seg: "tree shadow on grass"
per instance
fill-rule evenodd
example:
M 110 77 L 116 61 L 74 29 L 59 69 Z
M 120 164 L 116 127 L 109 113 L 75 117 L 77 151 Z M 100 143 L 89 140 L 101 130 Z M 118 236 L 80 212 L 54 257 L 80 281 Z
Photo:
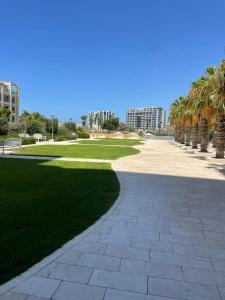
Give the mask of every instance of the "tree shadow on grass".
M 27 160 L 17 159 L 0 159 L 1 180 L 0 191 L 0 246 L 0 283 L 4 282 L 24 271 L 43 258 L 48 255 L 78 234 L 82 232 L 100 218 L 111 206 L 117 198 L 119 191 L 119 183 L 115 174 L 111 169 L 110 164 L 102 164 L 50 161 Z

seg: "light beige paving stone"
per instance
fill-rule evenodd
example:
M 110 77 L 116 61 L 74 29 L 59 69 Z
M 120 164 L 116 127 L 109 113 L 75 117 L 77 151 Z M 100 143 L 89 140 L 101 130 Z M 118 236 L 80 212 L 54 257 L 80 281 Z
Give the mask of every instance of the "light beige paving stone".
M 133 238 L 131 238 L 130 241 L 131 247 L 141 248 L 149 250 L 156 250 L 160 251 L 173 252 L 173 249 L 172 242 L 160 242 L 147 239 Z
M 151 262 L 146 262 L 145 269 L 146 269 L 146 273 L 148 276 L 162 278 L 174 280 L 179 280 L 183 281 L 183 279 L 182 270 L 180 266 L 163 264 Z
M 183 273 L 185 281 L 189 282 L 205 284 L 212 285 L 225 286 L 225 272 L 211 271 L 207 270 L 203 270 L 191 268 L 187 268 L 183 267 Z
M 113 289 L 107 289 L 106 294 L 104 300 L 146 300 L 146 299 L 144 294 L 136 293 L 124 291 Z
M 92 285 L 105 287 L 123 290 L 130 291 L 134 292 L 147 293 L 147 276 L 143 276 L 118 272 L 113 272 L 101 270 L 96 269 L 93 273 L 90 280 L 90 284 Z
M 148 293 L 165 297 L 171 297 L 192 300 L 221 300 L 220 296 L 216 287 L 214 286 L 203 285 L 190 283 L 179 281 L 163 279 L 155 278 L 150 277 L 148 283 Z
M 145 249 L 141 249 L 132 247 L 127 247 L 121 246 L 109 245 L 106 250 L 105 254 L 111 256 L 138 260 L 149 261 L 149 251 Z
M 77 263 L 77 265 L 91 267 L 105 270 L 114 271 L 119 271 L 120 264 L 121 262 L 121 258 L 116 257 L 106 256 L 94 254 L 84 253 L 80 258 Z
M 4 295 L 0 296 L 0 300 L 26 300 L 27 296 L 23 294 L 13 293 L 10 292 Z
M 92 268 L 77 266 L 70 265 L 66 264 L 58 263 L 52 271 L 49 277 L 51 278 L 63 280 L 76 282 L 79 283 L 88 283 L 88 282 L 93 271 L 93 269 Z
M 13 292 L 19 293 L 36 296 L 38 297 L 49 298 L 51 297 L 59 285 L 60 284 L 60 280 L 51 279 L 42 277 L 32 276 L 21 284 L 15 288 L 14 287 Z
M 150 261 L 165 264 L 174 265 L 190 267 L 203 269 L 212 270 L 213 268 L 211 263 L 209 259 L 207 258 L 198 257 L 182 254 L 174 254 L 166 252 L 155 251 L 151 251 L 150 254 Z
M 105 288 L 75 283 L 64 281 L 66 282 L 62 282 L 58 289 L 56 291 L 52 298 L 52 299 L 57 300 L 103 300 L 105 293 Z

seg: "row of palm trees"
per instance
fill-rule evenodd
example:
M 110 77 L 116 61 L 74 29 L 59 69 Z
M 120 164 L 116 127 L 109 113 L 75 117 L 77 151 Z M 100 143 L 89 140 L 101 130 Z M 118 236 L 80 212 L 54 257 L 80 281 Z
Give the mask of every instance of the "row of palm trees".
M 180 143 L 181 143 L 196 149 L 200 143 L 200 152 L 207 152 L 210 136 L 212 137 L 213 145 L 216 149 L 216 158 L 224 158 L 225 142 L 225 61 L 224 59 L 218 67 L 211 66 L 207 68 L 204 76 L 193 82 L 187 96 L 183 97 L 180 97 L 172 103 L 170 113 L 170 124 L 174 127 L 175 135 L 175 140 Z

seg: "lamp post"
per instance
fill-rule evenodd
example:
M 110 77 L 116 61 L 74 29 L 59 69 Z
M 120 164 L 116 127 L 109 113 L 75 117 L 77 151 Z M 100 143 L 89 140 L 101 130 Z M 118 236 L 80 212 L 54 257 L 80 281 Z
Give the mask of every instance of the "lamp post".
M 51 116 L 52 128 L 52 141 L 54 141 L 54 115 Z
M 72 118 L 69 119 L 70 125 L 70 136 L 72 133 Z

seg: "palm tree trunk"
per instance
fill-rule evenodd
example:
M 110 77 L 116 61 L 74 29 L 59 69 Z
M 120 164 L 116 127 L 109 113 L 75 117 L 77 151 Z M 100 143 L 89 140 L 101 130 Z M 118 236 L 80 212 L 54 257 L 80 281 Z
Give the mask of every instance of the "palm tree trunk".
M 225 144 L 225 116 L 223 114 L 219 114 L 217 123 L 216 138 L 216 158 L 224 158 Z
M 186 126 L 186 137 L 185 144 L 186 146 L 190 146 L 191 132 L 191 127 L 190 126 Z
M 185 144 L 185 130 L 183 126 L 181 129 L 180 142 L 181 144 Z
M 192 149 L 197 149 L 198 147 L 197 148 L 198 140 L 198 124 L 195 124 L 192 128 Z
M 179 131 L 177 126 L 175 126 L 174 133 L 175 141 L 178 142 L 179 140 Z
M 208 120 L 206 118 L 202 118 L 201 121 L 201 125 L 200 123 L 201 128 L 200 133 L 201 131 L 201 145 L 200 149 L 202 149 L 199 151 L 203 152 L 207 152 L 208 144 L 208 129 L 209 131 L 208 124 Z
M 214 148 L 215 148 L 217 143 L 216 140 L 216 136 L 217 134 L 215 130 L 213 133 L 212 141 L 213 147 Z
M 198 130 L 197 143 L 200 144 L 201 144 L 201 123 L 199 127 L 198 125 Z

